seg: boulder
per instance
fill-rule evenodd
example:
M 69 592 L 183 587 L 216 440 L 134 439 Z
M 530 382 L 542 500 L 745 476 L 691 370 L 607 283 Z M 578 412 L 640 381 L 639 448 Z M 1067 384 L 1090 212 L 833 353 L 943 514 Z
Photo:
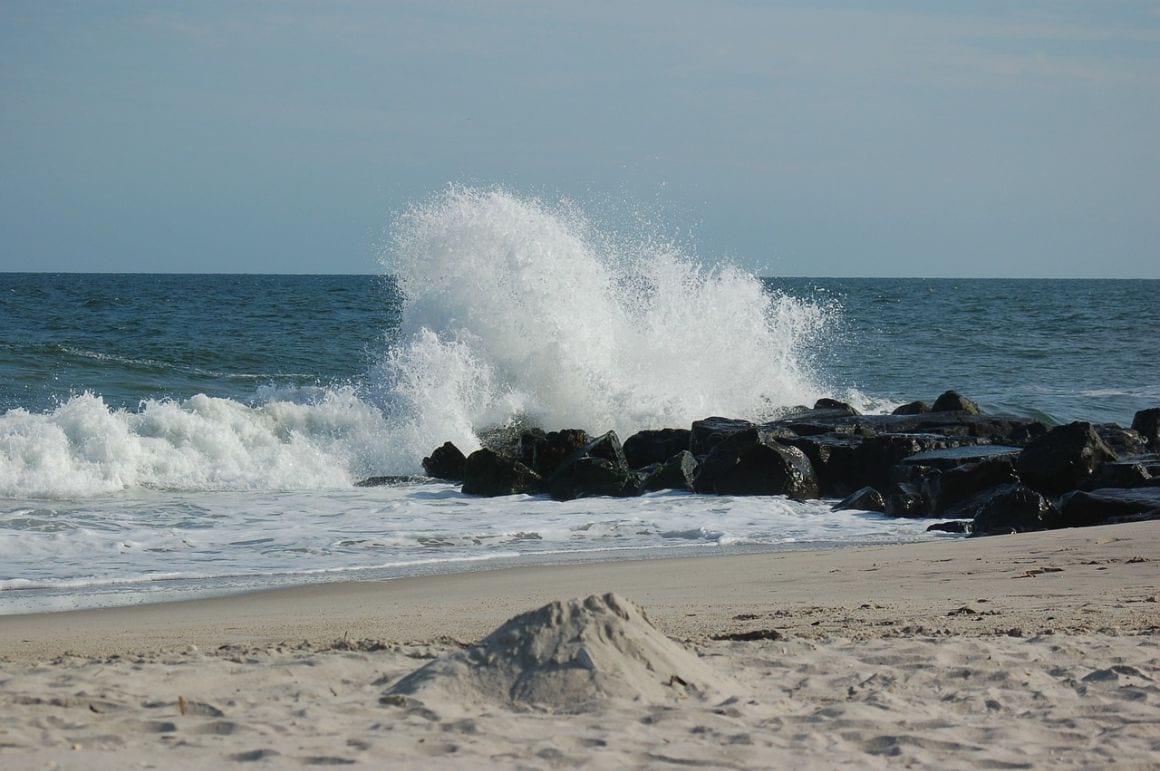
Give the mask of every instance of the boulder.
M 687 491 L 692 491 L 698 466 L 696 459 L 688 450 L 682 450 L 659 466 L 643 480 L 642 487 L 644 491 L 655 491 L 667 489 Z
M 520 438 L 520 461 L 544 478 L 550 477 L 559 467 L 563 461 L 588 444 L 591 439 L 586 431 L 578 429 L 566 429 L 547 433 L 537 430 L 523 432 Z
M 1016 461 L 1016 469 L 1023 482 L 1032 488 L 1047 495 L 1056 496 L 1079 487 L 1088 479 L 1099 464 L 1116 460 L 1115 455 L 1099 437 L 1091 423 L 1074 422 L 1053 428 L 1046 434 L 1033 442 L 1021 452 Z
M 852 489 L 869 485 L 881 490 L 889 487 L 892 468 L 906 458 L 921 452 L 943 448 L 956 444 L 955 440 L 936 434 L 921 434 L 904 433 L 900 434 L 883 434 L 864 438 L 857 448 L 850 473 L 850 477 L 847 481 Z
M 428 476 L 449 481 L 462 481 L 463 479 L 466 457 L 454 444 L 449 441 L 432 451 L 430 457 L 425 457 L 422 461 L 422 467 Z
M 1022 450 L 1018 447 L 1002 445 L 967 445 L 920 452 L 902 459 L 901 464 L 928 466 L 944 470 L 989 460 L 1004 460 L 1013 461 Z
M 1153 475 L 1150 464 L 1131 458 L 1120 461 L 1101 464 L 1089 478 L 1082 484 L 1081 489 L 1092 490 L 1103 488 L 1129 488 L 1149 486 L 1160 486 L 1160 478 Z
M 654 463 L 663 463 L 682 451 L 689 450 L 691 431 L 687 429 L 665 429 L 640 431 L 629 437 L 623 444 L 624 453 L 630 468 L 639 469 Z
M 1125 428 L 1115 423 L 1105 423 L 1092 426 L 1100 438 L 1117 457 L 1142 454 L 1148 452 L 1148 442 L 1140 433 L 1132 429 Z
M 1160 408 L 1151 408 L 1136 412 L 1132 422 L 1131 428 L 1140 434 L 1145 440 L 1152 451 L 1160 453 Z
M 355 487 L 404 486 L 409 485 L 427 484 L 431 482 L 430 477 L 411 475 L 384 475 L 382 476 L 374 476 L 363 479 L 354 483 Z
M 863 438 L 855 436 L 838 436 L 827 434 L 810 436 L 801 436 L 779 439 L 780 443 L 795 447 L 802 451 L 809 460 L 818 478 L 819 490 L 822 497 L 839 498 L 847 495 L 858 486 L 853 483 L 856 456 Z
M 755 427 L 733 434 L 717 443 L 701 464 L 694 485 L 695 492 L 726 495 L 784 495 L 799 500 L 819 497 L 816 475 L 808 459 L 800 449 L 778 443 L 776 433 Z
M 899 416 L 917 415 L 931 412 L 930 405 L 924 401 L 918 401 L 914 401 L 901 405 L 893 410 L 892 415 Z
M 993 415 L 974 415 L 964 412 L 935 412 L 911 415 L 828 415 L 823 411 L 812 410 L 780 418 L 765 425 L 769 427 L 776 426 L 787 429 L 798 435 L 835 434 L 869 436 L 887 433 L 924 433 L 961 438 L 960 444 L 1002 444 L 1022 447 L 1047 432 L 1047 426 L 1033 419 L 1024 417 Z
M 631 473 L 620 442 L 615 432 L 610 431 L 588 442 L 565 459 L 545 482 L 548 493 L 553 499 L 562 501 L 585 497 L 604 496 L 622 497 L 639 494 L 640 490 L 637 478 Z
M 821 398 L 816 401 L 813 407 L 814 410 L 821 410 L 842 412 L 848 415 L 860 415 L 859 411 L 847 403 L 830 398 Z
M 940 522 L 929 525 L 926 529 L 926 532 L 934 532 L 939 531 L 944 532 L 965 534 L 972 532 L 971 528 L 972 526 L 971 522 L 962 520 L 951 520 L 953 521 Z
M 972 532 L 980 535 L 1043 530 L 1058 526 L 1058 513 L 1049 501 L 1036 491 L 1019 484 L 1008 484 L 987 490 L 957 505 L 946 512 L 946 517 L 954 519 L 972 519 Z
M 462 493 L 490 497 L 539 492 L 541 487 L 541 477 L 518 460 L 485 447 L 470 454 L 465 461 Z
M 882 495 L 875 488 L 867 486 L 856 491 L 840 501 L 832 507 L 831 511 L 848 510 L 861 510 L 881 513 L 885 511 L 885 501 Z
M 931 412 L 964 412 L 973 415 L 980 415 L 982 412 L 977 403 L 967 398 L 952 390 L 948 390 L 939 396 L 935 401 L 931 408 Z
M 689 449 L 693 455 L 699 458 L 708 454 L 719 442 L 736 433 L 754 427 L 753 423 L 749 421 L 719 417 L 710 417 L 694 422 L 691 427 Z
M 885 498 L 885 506 L 884 513 L 889 516 L 913 518 L 921 518 L 929 515 L 929 505 L 918 486 L 902 483 L 893 486 Z
M 1018 483 L 1019 479 L 1009 458 L 1002 456 L 948 469 L 937 474 L 929 475 L 924 478 L 922 489 L 930 505 L 931 514 L 937 516 L 959 504 L 989 489 L 1000 486 Z
M 1160 518 L 1160 488 L 1155 487 L 1129 489 L 1107 488 L 1090 491 L 1077 491 L 1064 496 L 1060 503 L 1061 514 L 1060 519 L 1062 526 L 1077 527 L 1152 519 Z

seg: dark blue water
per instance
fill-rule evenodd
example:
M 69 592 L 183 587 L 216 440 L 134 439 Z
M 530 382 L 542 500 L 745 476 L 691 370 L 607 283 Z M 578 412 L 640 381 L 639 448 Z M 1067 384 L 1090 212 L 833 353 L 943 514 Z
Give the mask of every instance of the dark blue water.
M 0 274 L 0 409 L 48 410 L 84 390 L 100 394 L 110 406 L 134 409 L 143 399 L 184 398 L 200 393 L 251 402 L 261 388 L 359 384 L 391 344 L 400 320 L 401 298 L 391 279 L 371 276 L 287 276 Z M 1078 419 L 1129 422 L 1135 410 L 1160 404 L 1160 281 L 1126 280 L 769 279 L 767 287 L 835 309 L 832 326 L 808 355 L 819 379 L 837 396 L 852 388 L 871 398 L 896 402 L 931 398 L 953 386 L 992 410 L 1037 415 L 1056 421 Z

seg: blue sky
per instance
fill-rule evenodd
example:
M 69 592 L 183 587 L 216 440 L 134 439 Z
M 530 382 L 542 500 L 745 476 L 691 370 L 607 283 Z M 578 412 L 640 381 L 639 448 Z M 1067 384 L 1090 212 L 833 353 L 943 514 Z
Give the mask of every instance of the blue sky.
M 544 198 L 571 197 L 613 223 L 643 210 L 668 235 L 690 243 L 702 260 L 728 259 L 763 273 L 830 276 L 995 276 L 1160 277 L 1160 2 L 1097 0 L 922 2 L 436 2 L 0 2 L 0 270 L 365 273 L 378 271 L 377 256 L 393 213 L 454 183 L 495 184 Z

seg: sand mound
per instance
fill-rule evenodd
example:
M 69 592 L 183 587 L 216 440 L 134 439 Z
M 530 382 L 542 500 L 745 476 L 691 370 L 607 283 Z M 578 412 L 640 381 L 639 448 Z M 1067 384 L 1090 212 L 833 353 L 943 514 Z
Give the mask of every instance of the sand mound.
M 722 692 L 724 681 L 693 653 L 657 631 L 641 607 L 612 593 L 579 600 L 553 603 L 510 619 L 476 646 L 440 657 L 402 679 L 387 692 L 386 699 L 413 696 L 453 703 L 482 701 L 531 706 L 559 711 L 584 711 L 612 699 L 625 699 L 642 703 L 668 703 L 691 696 L 701 697 Z

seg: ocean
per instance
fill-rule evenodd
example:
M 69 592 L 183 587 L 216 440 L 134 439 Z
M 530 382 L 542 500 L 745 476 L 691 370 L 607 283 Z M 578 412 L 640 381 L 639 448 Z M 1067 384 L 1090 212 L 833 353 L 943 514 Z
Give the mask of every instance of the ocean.
M 604 231 L 571 205 L 551 205 L 498 191 L 458 189 L 408 210 L 393 224 L 381 275 L 344 276 L 113 274 L 0 274 L 0 614 L 138 603 L 328 580 L 378 578 L 515 565 L 958 537 L 924 532 L 928 522 L 829 510 L 829 503 L 655 493 L 635 499 L 470 498 L 444 483 L 358 488 L 353 483 L 367 476 L 420 473 L 420 458 L 448 439 L 470 452 L 483 429 L 512 424 L 616 430 L 623 439 L 639 428 L 682 427 L 709 414 L 756 419 L 829 395 L 874 413 L 954 387 L 990 411 L 1033 416 L 1050 424 L 1079 419 L 1128 424 L 1136 410 L 1160 405 L 1160 282 L 1140 280 L 1018 280 L 758 278 L 729 265 L 708 266 L 662 238 Z

